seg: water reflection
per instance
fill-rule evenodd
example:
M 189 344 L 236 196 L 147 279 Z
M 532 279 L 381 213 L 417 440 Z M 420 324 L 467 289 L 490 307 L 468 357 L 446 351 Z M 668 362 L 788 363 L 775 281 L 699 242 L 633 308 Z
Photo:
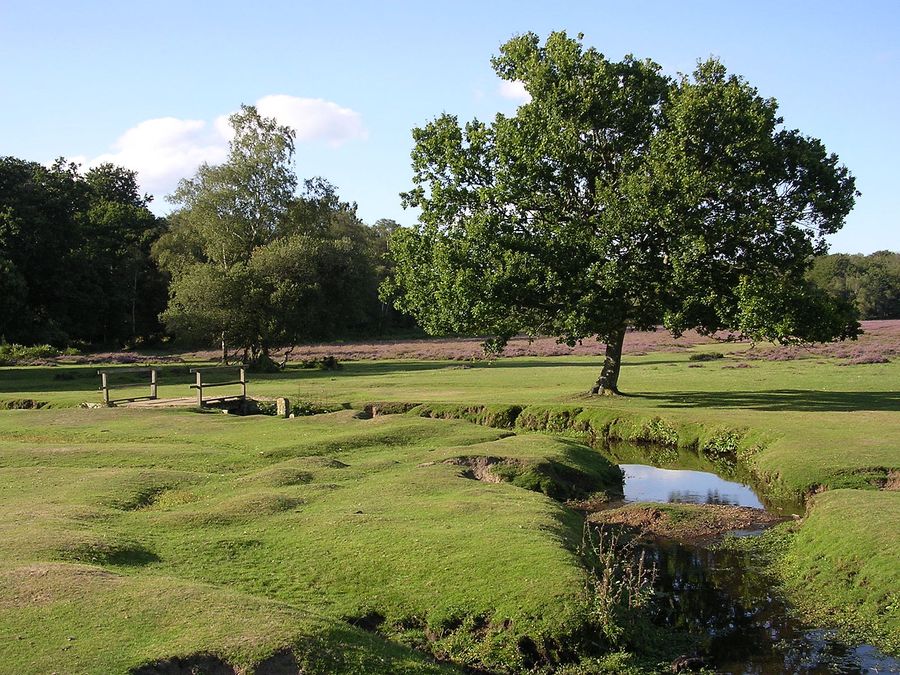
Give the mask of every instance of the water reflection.
M 658 502 L 704 504 L 722 504 L 763 508 L 763 504 L 750 487 L 740 483 L 726 480 L 712 473 L 689 470 L 666 469 L 640 464 L 619 464 L 620 468 L 624 471 L 624 492 L 625 502 Z
M 772 591 L 773 583 L 746 552 L 724 551 L 671 543 L 646 546 L 646 555 L 656 562 L 658 572 L 654 610 L 656 621 L 702 636 L 705 642 L 704 649 L 717 673 L 751 674 L 788 673 L 871 673 L 900 672 L 900 661 L 886 656 L 869 646 L 850 647 L 838 641 L 832 632 L 807 629 L 790 616 L 783 601 Z

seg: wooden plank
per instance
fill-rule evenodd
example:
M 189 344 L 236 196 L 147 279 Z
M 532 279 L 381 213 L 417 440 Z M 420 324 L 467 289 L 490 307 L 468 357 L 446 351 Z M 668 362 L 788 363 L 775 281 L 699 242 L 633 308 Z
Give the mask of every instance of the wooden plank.
M 240 380 L 235 381 L 217 382 L 203 382 L 201 387 L 206 388 L 219 387 L 224 386 L 241 385 L 246 384 Z M 190 385 L 190 388 L 197 388 L 197 385 Z

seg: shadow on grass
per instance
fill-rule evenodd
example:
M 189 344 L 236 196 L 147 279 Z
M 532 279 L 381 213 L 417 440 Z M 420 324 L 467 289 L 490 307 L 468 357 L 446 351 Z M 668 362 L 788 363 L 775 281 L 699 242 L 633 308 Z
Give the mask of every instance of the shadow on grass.
M 900 392 L 876 392 L 866 391 L 830 392 L 788 389 L 756 391 L 729 391 L 707 392 L 690 391 L 659 393 L 632 393 L 631 397 L 652 401 L 660 408 L 746 408 L 764 411 L 836 412 L 845 411 L 900 411 Z

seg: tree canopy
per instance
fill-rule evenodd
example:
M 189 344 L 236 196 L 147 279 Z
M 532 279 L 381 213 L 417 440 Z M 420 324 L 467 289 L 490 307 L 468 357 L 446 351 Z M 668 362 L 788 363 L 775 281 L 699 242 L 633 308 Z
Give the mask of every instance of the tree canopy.
M 877 251 L 867 256 L 862 255 L 832 254 L 817 258 L 808 275 L 809 279 L 818 286 L 839 300 L 853 305 L 857 310 L 861 318 L 878 320 L 893 319 L 900 319 L 900 253 L 888 251 Z
M 705 333 L 730 331 L 756 339 L 788 342 L 853 337 L 859 329 L 848 307 L 819 290 L 804 277 L 815 257 L 826 251 L 824 236 L 840 229 L 857 196 L 853 178 L 820 141 L 784 127 L 775 103 L 714 59 L 699 63 L 693 75 L 669 78 L 655 62 L 628 57 L 617 63 L 563 33 L 552 33 L 543 44 L 531 33 L 508 40 L 493 61 L 494 70 L 505 80 L 522 82 L 531 99 L 510 116 L 498 114 L 490 125 L 476 119 L 461 126 L 457 118 L 446 113 L 413 132 L 413 189 L 404 194 L 405 205 L 422 209 L 418 227 L 398 230 L 390 241 L 396 269 L 383 291 L 430 332 L 478 332 L 496 336 L 490 345 L 500 349 L 514 333 L 550 334 L 569 344 L 594 336 L 607 343 L 607 360 L 593 393 L 617 393 L 622 342 L 627 328 L 651 329 L 661 323 L 676 335 L 693 328 Z
M 150 246 L 163 230 L 163 223 L 147 209 L 150 199 L 138 191 L 135 172 L 105 163 L 81 174 L 79 166 L 60 159 L 49 166 L 5 156 L 0 159 L 0 337 L 14 341 L 65 344 L 73 342 L 120 343 L 160 331 L 157 315 L 165 304 L 165 283 L 150 257 Z
M 162 315 L 168 329 L 177 335 L 220 343 L 226 359 L 229 344 L 242 352 L 242 359 L 259 368 L 272 363 L 268 353 L 272 347 L 331 337 L 364 327 L 379 328 L 384 315 L 377 296 L 377 286 L 385 272 L 381 259 L 387 251 L 383 227 L 368 228 L 357 216 L 356 205 L 341 200 L 334 186 L 320 177 L 304 181 L 302 192 L 297 193 L 298 181 L 292 169 L 294 131 L 262 116 L 253 107 L 245 106 L 230 119 L 234 134 L 227 160 L 219 166 L 202 165 L 193 178 L 182 181 L 171 198 L 180 208 L 170 217 L 170 228 L 154 246 L 154 256 L 171 277 L 169 305 Z

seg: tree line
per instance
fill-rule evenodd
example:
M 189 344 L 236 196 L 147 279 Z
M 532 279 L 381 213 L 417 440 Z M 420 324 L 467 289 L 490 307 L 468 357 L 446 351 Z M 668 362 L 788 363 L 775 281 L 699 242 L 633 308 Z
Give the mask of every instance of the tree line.
M 166 219 L 155 216 L 148 208 L 151 198 L 140 193 L 135 172 L 108 164 L 81 173 L 78 166 L 59 159 L 51 167 L 11 157 L 0 158 L 0 338 L 11 343 L 116 347 L 152 343 L 165 334 L 196 344 L 216 344 L 229 355 L 263 366 L 272 347 L 350 335 L 369 336 L 413 328 L 413 323 L 378 297 L 378 287 L 390 270 L 386 241 L 399 224 L 386 218 L 368 226 L 357 215 L 356 204 L 342 200 L 333 185 L 319 177 L 299 183 L 291 168 L 294 132 L 262 117 L 250 106 L 230 118 L 235 132 L 227 162 L 217 166 L 202 165 L 194 177 L 182 181 L 170 199 L 177 208 Z
M 840 253 L 823 256 L 816 259 L 808 275 L 815 284 L 833 296 L 841 299 L 853 305 L 861 319 L 900 319 L 900 253 L 885 250 L 866 255 L 857 254 L 853 255 Z

